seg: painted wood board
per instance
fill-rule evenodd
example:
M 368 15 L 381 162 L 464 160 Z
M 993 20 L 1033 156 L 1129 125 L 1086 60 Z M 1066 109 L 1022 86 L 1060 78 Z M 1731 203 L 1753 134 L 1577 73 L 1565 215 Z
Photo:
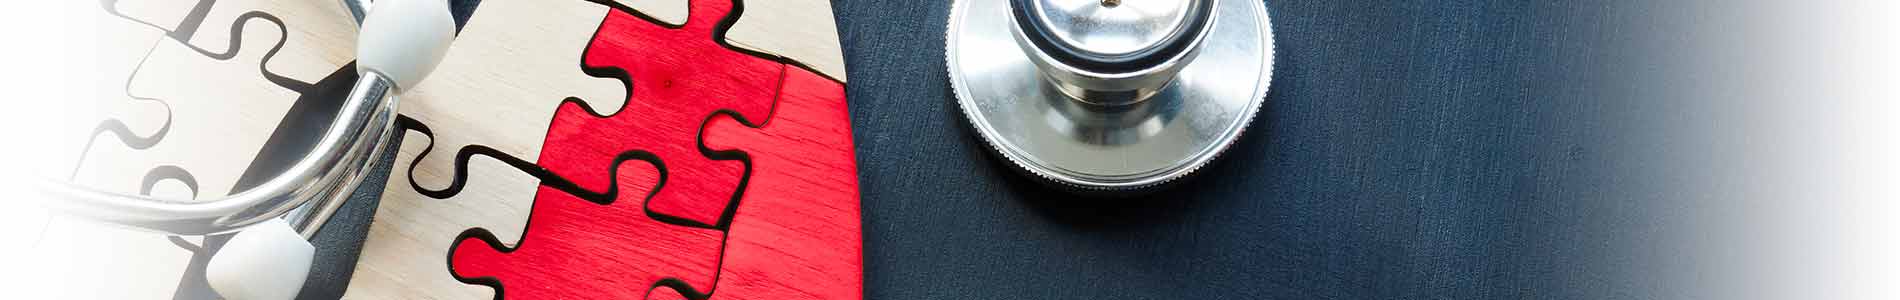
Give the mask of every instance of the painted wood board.
M 561 1 L 487 0 L 478 7 L 438 73 L 403 97 L 405 140 L 345 299 L 638 298 L 678 295 L 684 298 L 861 298 L 861 260 L 855 175 L 842 81 L 828 77 L 789 50 L 768 47 L 826 41 L 831 44 L 804 48 L 838 49 L 827 2 L 822 4 L 824 18 L 752 17 L 781 13 L 749 6 L 737 17 L 735 8 L 759 2 L 711 1 Z M 824 124 L 806 134 L 750 139 L 712 151 L 704 141 L 709 124 L 740 124 L 731 131 L 753 130 L 785 115 L 774 112 L 786 94 L 817 94 L 793 124 Z M 760 30 L 827 28 L 824 40 L 793 34 L 758 34 L 787 40 L 742 45 L 732 37 L 740 29 L 731 18 Z M 593 96 L 589 85 L 605 81 L 619 94 Z M 558 62 L 541 69 L 515 65 L 528 60 Z M 807 186 L 809 178 L 830 178 L 827 185 Z M 742 264 L 725 264 L 727 258 L 741 258 Z M 784 293 L 809 289 L 816 294 Z
M 405 299 L 423 297 L 454 299 L 492 299 L 492 288 L 461 283 L 448 273 L 444 260 L 452 238 L 468 228 L 482 227 L 511 242 L 519 239 L 540 179 L 517 170 L 510 163 L 531 165 L 538 161 L 550 118 L 564 101 L 571 100 L 601 111 L 616 112 L 623 104 L 628 88 L 618 80 L 591 76 L 581 66 L 581 57 L 610 7 L 583 1 L 487 0 L 479 5 L 434 74 L 402 97 L 399 106 L 407 129 L 345 298 L 378 299 Z
M 528 234 L 556 222 L 530 223 L 530 216 L 560 212 L 538 199 L 577 199 L 579 207 L 642 204 L 627 212 L 639 236 L 598 236 L 600 244 L 626 245 L 653 258 L 618 270 L 599 263 L 594 271 L 649 274 L 622 278 L 657 288 L 637 291 L 642 295 L 743 298 L 813 288 L 804 298 L 856 298 L 861 283 L 854 167 L 849 155 L 848 117 L 844 115 L 842 64 L 827 3 L 633 0 L 565 1 L 486 0 L 459 36 L 438 74 L 402 95 L 403 146 L 346 297 L 373 299 L 488 299 L 501 287 L 531 285 L 533 280 L 509 275 L 535 266 L 464 257 L 454 261 L 495 271 L 493 276 L 459 276 L 450 265 L 451 247 L 471 242 L 466 250 L 526 249 L 554 260 L 575 260 L 611 252 L 586 246 L 551 252 L 525 242 L 531 235 L 578 242 L 556 233 Z M 355 32 L 340 6 L 321 1 L 185 0 L 70 1 L 89 30 L 112 32 L 75 48 L 108 51 L 80 56 L 103 76 L 89 82 L 93 95 L 67 112 L 73 119 L 68 172 L 57 176 L 113 191 L 179 199 L 204 199 L 230 193 L 288 108 L 320 81 L 346 71 Z M 208 296 L 192 274 L 217 247 L 218 238 L 165 236 L 36 212 L 24 220 L 41 225 L 30 249 L 50 258 L 31 265 L 55 283 L 33 289 L 53 298 L 158 299 Z M 757 138 L 707 151 L 705 124 L 739 124 L 730 130 L 766 130 L 777 117 L 782 95 L 830 91 L 817 106 L 826 111 L 793 119 L 823 120 L 824 136 Z M 628 296 L 577 289 L 522 297 L 589 298 Z M 576 208 L 576 228 L 595 228 L 596 211 Z M 833 178 L 829 185 L 805 187 L 808 178 Z M 760 262 L 783 263 L 780 269 L 760 268 Z M 804 249 L 792 254 L 757 249 Z M 137 265 L 140 273 L 111 269 Z

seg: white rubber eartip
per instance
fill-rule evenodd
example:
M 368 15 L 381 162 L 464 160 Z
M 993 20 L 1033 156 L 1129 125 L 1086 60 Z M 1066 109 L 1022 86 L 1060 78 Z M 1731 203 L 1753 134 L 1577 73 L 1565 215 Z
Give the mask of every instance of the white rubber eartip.
M 298 294 L 306 279 L 313 259 L 314 247 L 305 240 L 282 219 L 273 219 L 244 229 L 227 242 L 210 260 L 205 270 L 207 281 L 211 288 L 226 299 L 243 300 L 274 299 L 292 299 Z
M 374 71 L 390 78 L 401 89 L 413 88 L 427 76 L 442 60 L 455 35 L 455 24 L 445 0 L 378 0 L 362 22 L 357 43 L 358 73 Z

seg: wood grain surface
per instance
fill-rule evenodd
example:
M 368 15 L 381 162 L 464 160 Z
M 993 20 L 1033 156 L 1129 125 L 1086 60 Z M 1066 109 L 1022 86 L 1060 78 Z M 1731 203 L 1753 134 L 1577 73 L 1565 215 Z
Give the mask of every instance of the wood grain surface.
M 402 122 L 407 135 L 346 298 L 644 298 L 675 293 L 693 299 L 721 296 L 751 298 L 748 287 L 781 286 L 761 291 L 775 299 L 796 294 L 763 291 L 803 290 L 810 279 L 826 279 L 808 287 L 820 292 L 792 298 L 857 298 L 861 286 L 854 162 L 850 158 L 848 116 L 844 113 L 842 82 L 819 75 L 814 65 L 781 53 L 810 53 L 809 49 L 743 47 L 733 36 L 750 19 L 756 30 L 823 27 L 829 38 L 813 40 L 797 34 L 756 34 L 781 40 L 751 42 L 759 45 L 831 44 L 811 47 L 838 57 L 827 4 L 822 19 L 753 17 L 776 14 L 776 10 L 744 10 L 738 1 L 688 1 L 674 8 L 666 1 L 543 2 L 526 0 L 484 0 L 437 74 L 405 98 Z M 714 151 L 701 142 L 708 132 L 702 127 L 715 122 L 754 120 L 761 123 L 779 115 L 772 110 L 784 93 L 825 94 L 829 110 L 807 117 L 828 122 L 830 131 L 809 131 L 816 137 L 729 145 Z M 800 178 L 833 178 L 849 184 L 799 189 L 786 187 L 803 181 L 775 175 L 772 183 L 759 181 L 750 159 L 753 149 L 791 149 L 790 156 L 773 156 L 794 165 L 829 165 L 822 169 L 794 169 Z M 829 141 L 825 146 L 844 146 L 842 155 L 800 156 L 796 142 Z M 777 257 L 740 249 L 795 249 L 802 252 Z M 742 208 L 743 198 L 760 197 L 758 213 Z M 770 258 L 736 265 L 724 264 L 726 257 Z M 760 263 L 782 263 L 782 268 L 761 267 Z M 822 270 L 823 277 L 811 277 L 807 270 Z M 684 11 L 642 11 L 641 9 L 683 9 Z M 821 24 L 790 23 L 823 20 Z
M 344 298 L 379 299 L 597 298 L 619 298 L 674 294 L 690 298 L 856 298 L 861 284 L 854 168 L 842 93 L 843 65 L 827 3 L 821 1 L 543 0 L 482 0 L 432 78 L 400 94 L 402 144 Z M 66 63 L 94 74 L 84 79 L 89 95 L 62 113 L 60 158 L 50 160 L 57 177 L 112 191 L 188 201 L 232 194 L 287 113 L 323 81 L 350 72 L 357 29 L 335 2 L 239 0 L 68 1 L 69 27 L 96 34 L 69 47 L 88 50 Z M 222 243 L 219 237 L 172 237 L 37 211 L 18 215 L 31 235 L 28 254 L 43 258 L 25 265 L 36 274 L 25 294 L 58 299 L 194 299 L 215 297 L 201 281 L 204 263 Z M 719 124 L 730 139 L 713 150 L 703 141 L 709 124 Z M 808 97 L 797 113 L 773 112 L 781 97 Z
M 83 72 L 67 72 L 71 99 L 60 113 L 58 145 L 42 175 L 101 190 L 187 202 L 219 197 L 237 192 L 238 181 L 291 107 L 320 80 L 342 68 L 353 58 L 354 27 L 336 4 L 301 1 L 217 1 L 127 0 L 123 1 L 61 1 L 66 30 L 78 42 L 69 44 L 65 64 Z M 22 299 L 195 299 L 215 296 L 203 282 L 203 265 L 223 239 L 198 236 L 175 237 L 39 210 L 27 229 L 26 250 L 33 259 L 22 273 L 38 274 L 20 282 Z

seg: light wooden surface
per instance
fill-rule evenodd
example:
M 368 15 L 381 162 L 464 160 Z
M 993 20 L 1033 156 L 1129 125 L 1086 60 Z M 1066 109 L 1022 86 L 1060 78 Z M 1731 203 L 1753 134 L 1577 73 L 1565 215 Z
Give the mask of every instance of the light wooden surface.
M 82 184 L 125 193 L 139 193 L 155 166 L 170 166 L 189 174 L 190 183 L 168 179 L 149 184 L 150 196 L 203 199 L 227 194 L 298 95 L 298 91 L 270 82 L 267 75 L 309 84 L 353 60 L 355 28 L 334 1 L 220 0 L 205 6 L 201 23 L 193 23 L 200 0 L 128 0 L 110 2 L 70 1 L 71 12 L 88 17 L 67 19 L 97 37 L 68 47 L 91 50 L 68 64 L 97 71 L 84 78 L 91 96 L 67 108 L 61 149 L 69 149 L 56 175 Z M 586 74 L 579 62 L 610 6 L 579 0 L 484 0 L 434 76 L 402 95 L 401 114 L 431 132 L 407 132 L 346 297 L 369 299 L 489 299 L 494 289 L 457 281 L 443 263 L 458 234 L 470 228 L 485 228 L 499 241 L 520 241 L 541 180 L 510 164 L 537 164 L 554 112 L 564 101 L 606 116 L 621 111 L 628 98 L 626 85 L 606 74 Z M 66 299 L 163 299 L 190 294 L 178 289 L 203 237 L 182 237 L 184 247 L 165 236 L 43 213 L 29 213 L 30 252 L 44 258 L 27 267 L 43 271 L 27 294 Z M 820 1 L 752 1 L 728 34 L 728 44 L 773 56 L 842 82 L 844 71 L 828 3 Z M 667 24 L 684 25 L 688 2 L 676 0 L 613 0 Z M 465 181 L 454 189 L 456 152 L 476 148 L 493 153 L 468 158 Z M 92 131 L 108 121 L 126 129 L 95 136 Z M 119 135 L 151 143 L 130 148 Z
M 775 1 L 745 1 L 745 14 L 741 16 L 727 33 L 727 41 L 738 47 L 784 57 L 799 65 L 803 65 L 825 76 L 841 82 L 847 81 L 841 45 L 829 1 L 817 0 L 779 0 Z
M 106 137 L 96 137 L 76 172 L 73 181 L 112 190 L 138 192 L 149 173 L 173 166 L 196 185 L 196 200 L 229 195 L 238 180 L 300 93 L 266 79 L 269 74 L 307 83 L 316 81 L 348 63 L 352 54 L 354 26 L 338 14 L 336 6 L 302 1 L 225 1 L 213 6 L 189 44 L 172 39 L 159 39 L 123 89 L 132 98 L 163 102 L 169 114 L 121 115 L 117 120 L 137 124 L 169 123 L 163 137 L 146 149 L 135 148 Z M 254 11 L 276 17 L 276 21 L 255 17 L 239 18 Z M 241 26 L 242 39 L 231 38 L 232 26 Z
M 565 98 L 574 97 L 606 112 L 620 110 L 627 90 L 618 80 L 589 76 L 580 69 L 581 56 L 609 7 L 582 1 L 484 0 L 451 47 L 443 63 L 430 78 L 402 96 L 401 113 L 429 127 L 432 135 L 406 133 L 345 298 L 374 299 L 403 299 L 421 297 L 453 299 L 492 299 L 491 288 L 461 283 L 450 275 L 443 260 L 455 235 L 470 227 L 489 228 L 508 241 L 519 240 L 539 180 L 485 155 L 469 159 L 465 186 L 444 199 L 433 198 L 416 189 L 444 192 L 454 182 L 457 152 L 475 144 L 530 163 L 537 161 L 552 115 Z
M 515 297 L 543 298 L 638 297 L 657 281 L 669 277 L 692 294 L 711 291 L 727 224 L 720 222 L 718 212 L 737 203 L 723 203 L 738 191 L 733 184 L 693 185 L 707 176 L 742 175 L 741 161 L 708 161 L 695 149 L 694 130 L 718 108 L 690 109 L 698 105 L 762 100 L 760 108 L 733 111 L 762 122 L 767 116 L 778 76 L 740 76 L 736 68 L 780 73 L 791 68 L 757 57 L 746 58 L 773 68 L 760 70 L 718 57 L 739 53 L 727 48 L 704 53 L 668 50 L 663 47 L 715 47 L 710 40 L 669 40 L 668 33 L 610 41 L 593 40 L 611 6 L 577 1 L 485 0 L 458 37 L 443 66 L 426 82 L 404 95 L 402 113 L 428 132 L 408 131 L 346 298 L 359 299 L 490 299 L 498 284 Z M 813 2 L 815 9 L 753 0 L 728 34 L 728 44 L 785 58 L 784 62 L 830 68 L 842 79 L 842 64 L 827 2 Z M 856 298 L 859 264 L 855 183 L 848 197 L 832 197 L 826 207 L 846 207 L 827 220 L 853 225 L 814 249 L 849 250 L 845 255 L 816 255 L 848 268 L 826 272 L 852 280 L 838 282 Z M 689 9 L 689 5 L 720 7 L 723 3 L 650 0 L 612 1 L 682 31 L 705 30 L 723 16 L 723 11 Z M 460 259 L 467 268 L 462 279 L 444 262 L 459 239 L 464 250 L 513 249 L 521 243 L 539 245 L 517 253 L 540 253 L 539 259 L 499 259 L 507 255 Z M 607 169 L 617 152 L 637 149 L 667 163 L 663 169 L 643 161 L 627 161 L 621 168 Z M 828 117 L 835 126 L 847 126 L 840 82 L 811 75 L 835 87 Z M 845 140 L 828 145 L 845 147 L 843 166 L 826 176 L 853 180 L 847 131 L 828 133 Z M 659 212 L 718 229 L 664 224 L 650 217 Z M 586 210 L 591 201 L 613 201 L 623 214 Z M 548 162 L 546 143 L 564 142 L 561 161 Z M 643 49 L 619 54 L 594 53 L 593 43 L 614 43 L 609 49 Z M 655 198 L 641 197 L 656 187 L 661 172 L 670 177 Z M 623 232 L 634 235 L 594 235 L 582 238 L 560 234 Z M 611 78 L 629 72 L 631 87 Z M 482 240 L 461 239 L 478 227 Z M 716 164 L 735 168 L 698 169 L 698 164 Z M 735 286 L 773 282 L 737 280 Z M 598 278 L 605 281 L 564 281 L 577 278 Z M 594 250 L 566 252 L 545 247 Z M 780 225 L 820 224 L 807 220 Z M 592 287 L 603 282 L 620 288 Z M 622 189 L 607 183 L 616 177 Z M 594 263 L 592 256 L 613 258 Z M 552 175 L 561 182 L 541 182 Z M 563 118 L 574 120 L 556 129 Z M 710 30 L 697 37 L 711 39 Z M 778 260 L 794 266 L 798 260 Z M 761 93 L 742 92 L 757 87 Z
M 277 83 L 307 84 L 330 74 L 351 60 L 354 28 L 335 4 L 302 1 L 226 0 L 204 8 L 203 18 L 189 18 L 199 1 L 130 0 L 126 1 L 62 1 L 68 33 L 76 42 L 67 44 L 66 65 L 85 72 L 68 72 L 69 103 L 61 111 L 57 152 L 42 176 L 69 179 L 72 183 L 115 192 L 186 201 L 227 195 L 298 96 L 300 91 Z M 26 250 L 33 258 L 20 273 L 39 274 L 25 279 L 19 294 L 38 299 L 160 299 L 208 297 L 210 291 L 190 278 L 208 255 L 205 237 L 171 237 L 38 210 L 30 213 L 42 225 L 29 231 Z M 266 74 L 283 77 L 281 82 L 266 80 Z

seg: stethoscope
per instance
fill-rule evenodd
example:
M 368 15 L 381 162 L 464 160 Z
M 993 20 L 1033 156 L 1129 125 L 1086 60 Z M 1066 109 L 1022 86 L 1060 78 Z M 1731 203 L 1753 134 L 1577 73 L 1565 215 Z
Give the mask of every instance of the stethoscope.
M 1272 71 L 1273 37 L 1264 3 L 1258 0 L 1192 0 L 1168 1 L 1109 0 L 957 0 L 953 5 L 946 36 L 946 60 L 952 88 L 967 122 L 997 156 L 1007 159 L 1015 169 L 1064 190 L 1095 196 L 1131 196 L 1153 191 L 1192 175 L 1233 145 L 1264 103 Z
M 1269 20 L 1262 1 L 984 0 L 963 0 L 953 3 L 946 40 L 946 63 L 959 105 L 971 127 L 1000 155 L 1021 171 L 1055 185 L 1086 194 L 1123 195 L 1151 191 L 1195 173 L 1235 142 L 1264 102 L 1272 69 L 1273 45 Z M 219 294 L 232 299 L 285 299 L 295 296 L 308 274 L 315 248 L 306 240 L 341 206 L 394 134 L 397 100 L 395 94 L 422 81 L 441 60 L 456 30 L 444 0 L 381 0 L 371 12 L 366 0 L 341 0 L 360 24 L 357 53 L 358 78 L 338 116 L 323 133 L 315 148 L 280 175 L 252 189 L 219 199 L 191 203 L 109 192 L 52 181 L 38 185 L 54 209 L 83 217 L 172 235 L 205 235 L 237 232 L 206 266 L 206 280 Z
M 171 235 L 207 235 L 237 232 L 209 262 L 205 270 L 207 283 L 222 296 L 233 299 L 289 299 L 299 293 L 313 260 L 314 247 L 307 241 L 350 196 L 394 133 L 398 93 L 419 83 L 439 64 L 455 34 L 455 23 L 444 0 L 380 0 L 371 11 L 367 0 L 341 0 L 360 26 L 356 52 L 359 77 L 338 115 L 321 136 L 314 149 L 281 174 L 249 190 L 210 201 L 184 202 L 96 190 L 51 180 L 36 185 L 46 205 L 62 213 Z

